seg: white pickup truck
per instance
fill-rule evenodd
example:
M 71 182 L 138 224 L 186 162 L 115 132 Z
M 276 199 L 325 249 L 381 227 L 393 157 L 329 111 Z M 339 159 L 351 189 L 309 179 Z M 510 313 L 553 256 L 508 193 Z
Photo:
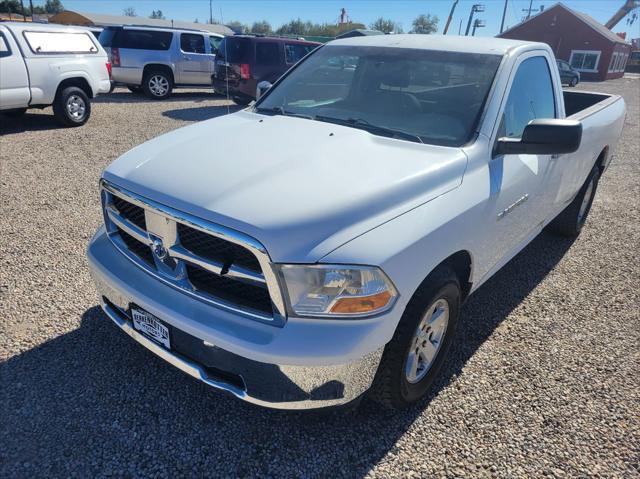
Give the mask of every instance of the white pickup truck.
M 89 119 L 91 110 L 90 99 L 99 93 L 109 92 L 111 67 L 106 54 L 91 31 L 83 28 L 31 23 L 6 22 L 0 24 L 0 112 L 9 117 L 16 117 L 24 114 L 28 108 L 43 108 L 52 105 L 56 119 L 65 126 L 81 126 Z
M 343 405 L 368 393 L 388 407 L 403 408 L 421 399 L 441 367 L 454 336 L 462 302 L 546 227 L 565 235 L 577 235 L 585 223 L 600 177 L 610 162 L 624 123 L 625 105 L 620 96 L 562 91 L 553 51 L 545 44 L 506 40 L 415 35 L 396 35 L 335 40 L 308 55 L 248 109 L 168 133 L 131 150 L 105 169 L 100 187 L 105 222 L 88 245 L 89 262 L 105 313 L 130 336 L 162 358 L 206 384 L 255 404 L 276 408 L 304 409 Z

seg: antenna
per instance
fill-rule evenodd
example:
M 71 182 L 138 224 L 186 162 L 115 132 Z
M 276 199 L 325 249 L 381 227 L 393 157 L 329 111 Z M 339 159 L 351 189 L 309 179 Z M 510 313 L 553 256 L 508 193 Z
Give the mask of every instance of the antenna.
M 229 93 L 229 66 L 227 50 L 227 41 L 224 41 L 225 59 L 225 78 L 226 88 L 227 110 L 227 114 L 230 114 L 230 109 L 229 100 L 230 102 Z M 221 23 L 224 25 L 224 18 L 222 12 L 222 8 L 219 6 Z

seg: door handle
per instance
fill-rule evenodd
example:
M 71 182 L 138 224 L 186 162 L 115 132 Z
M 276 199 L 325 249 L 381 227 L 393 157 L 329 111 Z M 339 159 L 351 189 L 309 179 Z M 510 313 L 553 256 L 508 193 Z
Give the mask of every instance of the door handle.
M 553 154 L 549 157 L 554 160 L 560 158 L 561 155 L 559 154 Z
M 190 58 L 188 56 L 184 55 L 183 56 L 183 60 L 190 61 Z

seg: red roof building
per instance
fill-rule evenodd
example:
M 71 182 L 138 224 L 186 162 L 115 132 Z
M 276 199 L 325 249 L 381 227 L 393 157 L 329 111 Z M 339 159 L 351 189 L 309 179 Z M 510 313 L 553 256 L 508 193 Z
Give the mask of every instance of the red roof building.
M 523 22 L 503 32 L 499 37 L 504 38 L 543 42 L 549 44 L 553 50 L 557 58 L 568 61 L 574 68 L 580 72 L 582 79 L 600 81 L 622 77 L 628 59 L 631 52 L 631 45 L 622 38 L 588 15 L 573 10 L 560 3 L 551 7 Z

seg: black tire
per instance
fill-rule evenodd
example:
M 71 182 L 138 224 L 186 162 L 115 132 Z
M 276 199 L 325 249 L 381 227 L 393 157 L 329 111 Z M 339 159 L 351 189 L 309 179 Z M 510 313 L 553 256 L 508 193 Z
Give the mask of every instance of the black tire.
M 80 87 L 70 86 L 58 92 L 53 104 L 53 111 L 56 118 L 60 124 L 69 127 L 75 127 L 83 125 L 88 121 L 91 113 L 91 104 L 89 99 L 85 92 Z
M 559 235 L 569 237 L 577 237 L 580 233 L 586 221 L 595 197 L 600 176 L 600 168 L 596 165 L 591 171 L 587 179 L 574 199 L 548 226 L 548 230 Z
M 385 347 L 372 389 L 372 398 L 385 407 L 391 409 L 404 409 L 415 403 L 425 396 L 439 372 L 444 362 L 456 331 L 461 302 L 461 290 L 458 278 L 449 266 L 441 266 L 429 275 L 411 299 L 403 315 L 392 339 Z M 441 343 L 424 376 L 416 382 L 409 382 L 406 372 L 408 357 L 415 344 L 415 334 L 423 319 L 440 300 L 447 301 L 449 317 Z
M 574 87 L 576 86 L 578 82 L 577 77 L 576 79 L 575 77 L 570 80 L 569 86 Z
M 144 74 L 142 88 L 146 96 L 155 100 L 163 100 L 168 98 L 171 94 L 173 87 L 173 78 L 166 70 L 152 70 Z
M 232 97 L 233 102 L 240 106 L 246 106 L 250 104 L 252 100 L 251 98 L 245 97 L 239 97 L 236 96 Z
M 21 117 L 26 113 L 27 109 L 28 108 L 17 108 L 19 109 L 15 109 L 7 110 L 2 112 L 3 115 L 12 118 L 17 118 Z
M 129 91 L 135 94 L 139 94 L 143 93 L 143 88 L 140 86 L 129 86 L 127 87 Z

